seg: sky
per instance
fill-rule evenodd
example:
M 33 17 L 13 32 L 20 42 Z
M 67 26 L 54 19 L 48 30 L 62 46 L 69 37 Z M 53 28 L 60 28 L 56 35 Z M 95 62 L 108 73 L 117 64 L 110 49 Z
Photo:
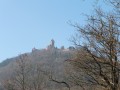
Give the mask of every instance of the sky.
M 75 28 L 70 25 L 69 22 L 83 24 L 85 23 L 85 16 L 82 15 L 85 14 L 92 14 L 94 9 L 93 10 L 94 3 L 95 5 L 94 0 L 84 0 L 86 1 L 80 0 L 0 0 L 0 62 L 8 58 L 10 58 L 26 52 L 31 52 L 32 48 L 34 48 L 34 47 L 38 49 L 46 48 L 52 38 L 53 39 L 55 40 L 55 46 L 59 47 L 59 48 L 64 45 L 66 48 L 72 45 L 74 45 L 69 41 L 72 36 L 73 36 L 75 32 Z

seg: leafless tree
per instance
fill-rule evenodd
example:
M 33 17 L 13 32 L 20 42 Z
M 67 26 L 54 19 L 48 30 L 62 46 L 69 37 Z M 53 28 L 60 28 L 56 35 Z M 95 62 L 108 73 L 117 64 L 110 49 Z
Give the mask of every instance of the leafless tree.
M 27 70 L 26 72 L 27 68 L 27 63 L 26 65 L 27 60 L 25 59 L 27 59 L 27 55 L 25 53 L 23 56 L 22 54 L 16 62 L 16 66 L 14 70 L 14 73 L 2 82 L 2 84 L 5 90 L 26 90 L 27 86 L 26 87 L 27 79 Z
M 61 84 L 66 85 L 64 86 L 68 88 L 68 90 L 70 90 L 71 87 L 70 86 L 67 82 L 63 80 L 61 81 L 54 78 L 53 77 L 52 75 L 49 75 L 49 80 L 58 84 L 59 84 L 63 85 Z
M 1 89 L 8 90 L 16 90 L 15 87 L 14 80 L 6 79 L 8 80 L 4 80 L 2 83 L 2 87 L 4 88 Z
M 30 76 L 29 75 L 30 82 L 29 87 L 31 87 L 31 90 L 44 90 L 42 89 L 46 87 L 46 85 L 48 79 L 46 74 L 44 70 L 43 71 L 40 65 L 40 64 L 36 64 L 32 66 Z
M 102 10 L 98 9 L 96 11 L 96 15 L 88 17 L 88 24 L 83 27 L 77 24 L 73 26 L 76 27 L 81 37 L 81 40 L 82 44 L 77 42 L 78 41 L 80 41 L 74 38 L 73 42 L 77 47 L 78 51 L 77 52 L 76 58 L 74 60 L 70 60 L 70 62 L 74 67 L 77 72 L 77 75 L 80 77 L 73 77 L 77 80 L 76 84 L 77 83 L 84 85 L 96 85 L 101 86 L 107 89 L 112 90 L 119 90 L 119 80 L 120 62 L 119 64 L 120 58 L 120 25 L 118 17 L 116 17 L 116 14 L 104 13 Z
M 45 80 L 46 76 L 42 70 L 40 64 L 32 63 L 31 62 L 29 56 L 26 54 L 22 54 L 24 55 L 19 55 L 21 56 L 17 59 L 19 60 L 16 60 L 16 68 L 14 69 L 14 73 L 8 78 L 5 80 L 4 80 L 2 84 L 4 89 L 7 90 L 41 90 L 45 87 L 46 79 Z

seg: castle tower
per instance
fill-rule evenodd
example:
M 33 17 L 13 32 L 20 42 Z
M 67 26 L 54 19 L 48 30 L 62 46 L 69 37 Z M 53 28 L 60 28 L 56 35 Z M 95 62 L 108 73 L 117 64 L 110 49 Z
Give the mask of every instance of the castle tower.
M 54 49 L 55 48 L 54 44 L 55 46 L 55 41 L 53 39 L 50 41 L 50 45 L 48 45 L 47 49 Z
M 54 47 L 55 41 L 52 39 L 50 43 L 50 46 L 53 47 Z

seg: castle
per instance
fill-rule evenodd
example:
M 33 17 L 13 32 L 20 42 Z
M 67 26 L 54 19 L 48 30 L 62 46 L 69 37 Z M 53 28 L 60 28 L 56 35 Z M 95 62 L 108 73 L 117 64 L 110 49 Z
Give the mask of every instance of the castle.
M 52 39 L 50 43 L 51 44 L 47 46 L 47 50 L 50 49 L 54 49 L 55 47 L 55 41 Z
M 49 50 L 60 49 L 56 47 L 55 46 L 55 42 L 53 38 L 50 42 L 50 43 L 47 47 L 46 49 L 45 47 L 45 50 Z M 68 47 L 70 48 L 65 49 L 64 46 L 61 46 L 60 50 L 67 51 L 71 50 L 75 50 L 76 49 L 72 46 Z M 39 49 L 36 49 L 35 46 L 32 50 L 32 52 L 37 51 L 39 51 Z

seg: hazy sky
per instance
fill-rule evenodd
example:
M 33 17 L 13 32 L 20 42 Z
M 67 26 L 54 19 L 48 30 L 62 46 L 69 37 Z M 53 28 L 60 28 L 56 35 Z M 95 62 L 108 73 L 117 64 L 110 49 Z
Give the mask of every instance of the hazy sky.
M 85 0 L 87 1 L 79 0 L 0 0 L 0 61 L 4 60 L 4 59 L 12 57 L 22 53 L 29 52 L 31 51 L 33 47 L 35 47 L 39 49 L 44 48 L 47 46 L 52 38 L 56 41 L 56 46 L 59 47 L 63 45 L 66 47 L 67 47 L 73 44 L 69 41 L 69 40 L 74 33 L 75 28 L 69 25 L 68 22 L 70 21 L 74 23 L 76 22 L 83 25 L 85 18 L 86 17 L 82 16 L 82 13 L 88 14 L 92 14 L 93 12 L 93 10 L 94 0 Z

